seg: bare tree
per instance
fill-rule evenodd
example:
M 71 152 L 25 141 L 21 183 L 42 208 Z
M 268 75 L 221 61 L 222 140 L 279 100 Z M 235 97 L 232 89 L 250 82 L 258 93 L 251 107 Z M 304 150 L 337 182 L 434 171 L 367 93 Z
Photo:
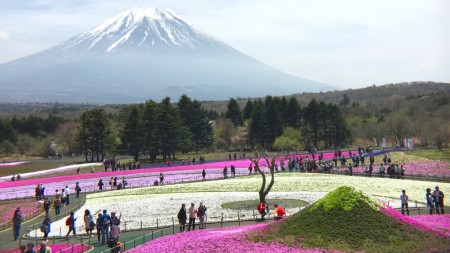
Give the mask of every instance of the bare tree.
M 266 160 L 267 165 L 269 168 L 271 176 L 271 179 L 269 184 L 266 189 L 266 176 L 259 166 L 259 160 L 261 159 L 254 159 L 250 158 L 250 159 L 254 164 L 254 169 L 261 175 L 262 179 L 262 183 L 261 187 L 259 191 L 259 198 L 260 202 L 264 202 L 266 197 L 270 191 L 275 182 L 274 180 L 275 168 L 275 158 L 273 158 L 270 162 L 268 158 L 264 157 L 265 162 Z
M 65 154 L 70 154 L 73 152 L 74 148 L 74 137 L 76 130 L 78 124 L 72 121 L 71 121 L 59 125 L 58 129 L 56 131 L 55 135 L 55 139 L 57 143 L 61 148 L 60 152 L 64 153 Z

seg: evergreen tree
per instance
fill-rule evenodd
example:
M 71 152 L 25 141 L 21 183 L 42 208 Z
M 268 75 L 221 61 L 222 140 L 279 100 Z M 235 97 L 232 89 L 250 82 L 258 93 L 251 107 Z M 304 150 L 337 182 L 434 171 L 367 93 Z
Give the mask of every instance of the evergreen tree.
M 227 107 L 227 111 L 225 115 L 225 117 L 231 119 L 231 120 L 235 126 L 242 126 L 243 124 L 243 118 L 241 110 L 239 105 L 235 99 L 231 98 L 229 102 Z
M 259 100 L 255 102 L 251 119 L 249 133 L 250 145 L 252 149 L 254 148 L 257 143 L 260 147 L 266 147 L 267 133 L 267 116 L 265 108 L 263 102 Z
M 17 139 L 17 135 L 10 120 L 5 119 L 0 119 L 0 140 L 3 141 L 8 141 L 12 143 L 16 143 L 18 138 Z
M 265 100 L 266 118 L 267 130 L 265 143 L 267 144 L 267 147 L 271 148 L 272 144 L 275 140 L 275 138 L 281 135 L 283 130 L 283 122 L 281 114 L 279 107 L 279 102 L 281 101 L 277 98 L 272 98 L 271 96 L 267 96 Z
M 208 113 L 201 107 L 201 103 L 196 100 L 193 101 L 185 95 L 183 95 L 177 104 L 180 115 L 184 125 L 192 135 L 192 143 L 194 144 L 196 153 L 198 153 L 200 149 L 210 147 L 213 142 L 213 130 L 208 118 Z M 183 147 L 184 149 L 187 147 Z
M 183 149 L 184 150 L 189 150 L 191 146 L 191 134 L 188 128 L 183 125 L 177 109 L 170 102 L 170 98 L 167 97 L 161 101 L 156 112 L 155 123 L 155 136 L 159 145 L 159 149 L 160 149 L 163 156 L 163 160 L 170 159 L 170 158 L 175 159 L 175 151 Z
M 297 99 L 293 97 L 292 96 L 289 100 L 285 117 L 286 126 L 292 127 L 294 128 L 298 128 L 300 127 L 301 109 L 300 105 L 298 103 Z
M 144 145 L 144 149 L 149 153 L 151 161 L 155 162 L 158 151 L 158 147 L 160 146 L 158 142 L 158 138 L 155 137 L 156 125 L 155 121 L 157 108 L 158 108 L 158 104 L 151 100 L 147 100 L 143 106 L 142 125 L 143 139 Z
M 110 127 L 110 121 L 108 116 L 103 109 L 92 109 L 83 113 L 80 118 L 80 125 L 77 132 L 76 138 L 85 155 L 86 161 L 87 163 L 89 154 L 91 155 L 90 161 L 94 161 L 94 156 L 96 159 L 96 161 L 103 161 L 106 151 L 112 148 L 112 133 Z
M 244 109 L 243 118 L 245 120 L 247 120 L 251 118 L 253 110 L 253 105 L 254 103 L 250 100 L 248 100 Z
M 126 122 L 124 128 L 121 132 L 121 139 L 122 149 L 133 156 L 135 161 L 138 161 L 139 155 L 143 152 L 144 148 L 144 136 L 139 112 L 136 106 L 133 106 Z

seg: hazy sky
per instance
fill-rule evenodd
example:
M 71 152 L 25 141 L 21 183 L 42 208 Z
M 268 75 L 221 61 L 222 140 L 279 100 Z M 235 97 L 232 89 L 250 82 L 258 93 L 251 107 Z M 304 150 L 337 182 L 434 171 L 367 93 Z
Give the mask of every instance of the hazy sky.
M 4 63 L 42 50 L 62 42 L 83 32 L 124 11 L 134 7 L 146 7 L 169 8 L 193 24 L 198 28 L 248 55 L 285 72 L 301 77 L 334 85 L 344 88 L 354 88 L 408 81 L 441 81 L 450 82 L 450 1 L 446 0 L 254 0 L 164 0 L 158 1 L 144 0 L 0 0 L 0 63 Z

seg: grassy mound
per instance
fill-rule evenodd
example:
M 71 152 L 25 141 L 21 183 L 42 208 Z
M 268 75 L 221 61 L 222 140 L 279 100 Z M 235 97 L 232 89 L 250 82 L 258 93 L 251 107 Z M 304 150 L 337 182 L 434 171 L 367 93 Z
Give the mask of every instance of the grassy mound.
M 285 220 L 270 225 L 263 230 L 250 234 L 249 238 L 256 241 L 274 241 L 281 242 L 291 245 L 300 245 L 308 247 L 315 247 L 345 251 L 384 252 L 428 252 L 433 249 L 444 252 L 450 247 L 449 240 L 398 222 L 379 211 L 376 203 L 351 187 L 344 186 L 336 189 L 314 204 Z

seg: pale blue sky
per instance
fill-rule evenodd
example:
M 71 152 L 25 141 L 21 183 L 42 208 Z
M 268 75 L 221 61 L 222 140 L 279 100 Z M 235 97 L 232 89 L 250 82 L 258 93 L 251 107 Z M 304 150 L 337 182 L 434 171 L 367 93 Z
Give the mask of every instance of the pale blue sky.
M 46 49 L 77 35 L 128 9 L 135 7 L 146 7 L 169 8 L 192 23 L 198 28 L 248 55 L 283 71 L 300 77 L 331 84 L 344 88 L 353 88 L 407 81 L 439 81 L 450 82 L 450 1 L 444 0 L 283 0 L 230 0 L 224 1 L 202 0 L 160 0 L 126 0 L 0 0 L 0 64 Z

